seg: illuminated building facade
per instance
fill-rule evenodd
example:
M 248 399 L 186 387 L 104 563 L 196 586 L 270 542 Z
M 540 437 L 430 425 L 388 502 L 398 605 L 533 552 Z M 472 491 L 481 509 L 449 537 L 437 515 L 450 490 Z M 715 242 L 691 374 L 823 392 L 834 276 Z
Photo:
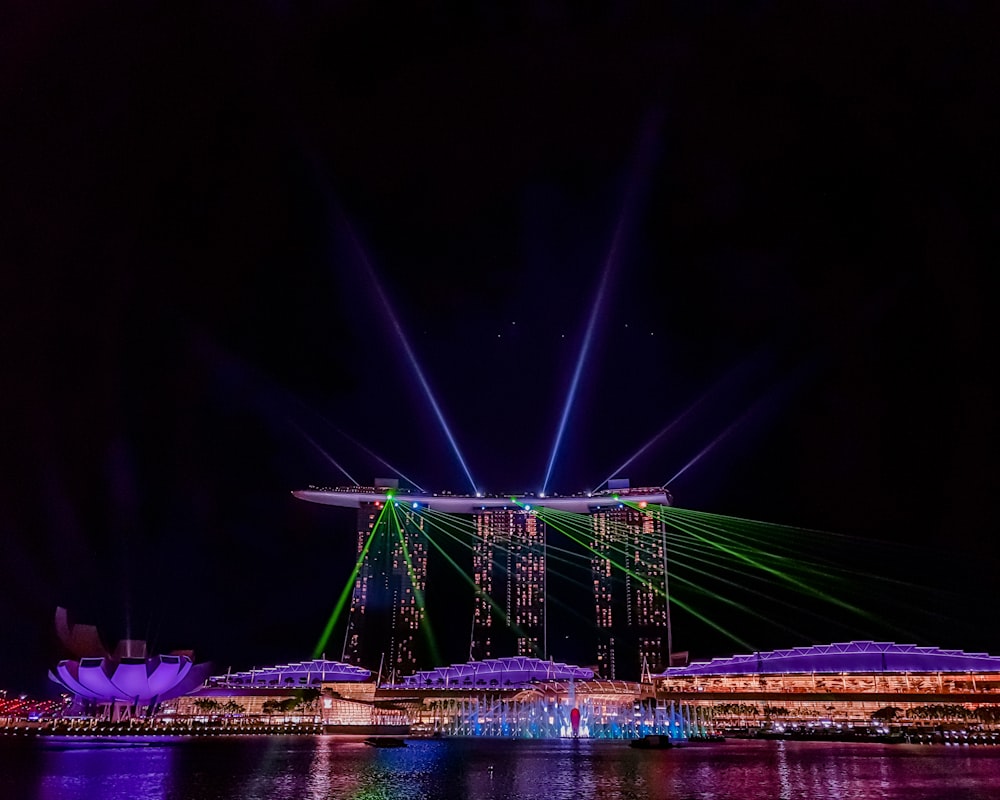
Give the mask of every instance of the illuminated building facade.
M 536 515 L 539 509 L 594 516 L 595 548 L 603 547 L 607 557 L 593 559 L 597 591 L 598 626 L 606 635 L 600 676 L 638 675 L 641 668 L 654 671 L 662 667 L 664 643 L 670 648 L 666 604 L 656 587 L 665 585 L 661 544 L 640 540 L 657 524 L 640 513 L 611 515 L 599 506 L 620 507 L 619 496 L 636 506 L 667 506 L 673 499 L 664 489 L 620 489 L 609 481 L 607 491 L 572 495 L 463 495 L 404 491 L 393 481 L 377 481 L 373 487 L 312 488 L 291 492 L 296 499 L 358 511 L 356 550 L 360 564 L 352 590 L 342 660 L 377 671 L 384 680 L 414 671 L 420 659 L 418 629 L 424 622 L 423 602 L 427 565 L 424 512 L 470 516 L 474 525 L 472 576 L 476 589 L 469 657 L 483 659 L 507 655 L 547 657 L 547 525 Z M 612 539 L 632 525 L 629 576 L 611 562 L 621 565 L 621 543 Z M 621 666 L 614 666 L 616 642 Z
M 674 667 L 655 677 L 657 697 L 694 707 L 717 728 L 821 729 L 871 725 L 875 720 L 913 730 L 934 729 L 944 725 L 965 729 L 994 728 L 1000 720 L 1000 656 L 889 642 L 854 641 L 738 655 Z
M 225 721 L 226 726 L 238 732 L 243 728 L 265 724 L 322 725 L 326 733 L 366 734 L 371 733 L 404 734 L 409 732 L 408 719 L 403 710 L 377 701 L 375 684 L 368 670 L 339 662 L 317 659 L 311 661 L 265 667 L 212 677 L 199 689 L 164 705 L 162 719 L 183 724 L 190 720 L 205 723 Z
M 591 558 L 596 623 L 598 631 L 597 660 L 598 672 L 601 677 L 614 679 L 618 673 L 633 675 L 662 671 L 666 667 L 670 635 L 666 575 L 666 547 L 663 523 L 638 508 L 622 503 L 594 506 L 590 513 L 592 533 Z
M 419 629 L 424 620 L 423 594 L 426 586 L 427 562 L 427 544 L 423 535 L 424 519 L 403 504 L 373 500 L 358 506 L 357 551 L 361 564 L 353 588 L 343 655 L 344 662 L 390 675 L 410 673 L 418 667 L 417 645 Z
M 513 634 L 513 652 L 518 656 L 541 656 L 545 654 L 546 533 L 544 523 L 528 509 L 514 508 L 482 508 L 473 515 L 476 531 L 473 549 L 473 579 L 478 590 L 475 600 L 470 655 L 475 659 L 490 659 L 506 648 Z M 498 619 L 502 608 L 507 619 Z
M 440 667 L 405 677 L 399 684 L 381 686 L 379 695 L 409 709 L 412 730 L 448 736 L 520 739 L 589 738 L 596 739 L 633 739 L 648 735 L 665 735 L 681 739 L 699 731 L 698 720 L 679 706 L 657 701 L 636 682 L 595 679 L 592 669 L 529 657 L 510 657 Z

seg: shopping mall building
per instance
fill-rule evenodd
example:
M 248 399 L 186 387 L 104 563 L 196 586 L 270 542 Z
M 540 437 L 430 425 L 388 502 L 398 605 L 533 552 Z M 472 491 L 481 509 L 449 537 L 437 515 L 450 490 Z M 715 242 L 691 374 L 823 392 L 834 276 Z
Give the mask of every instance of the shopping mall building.
M 557 738 L 569 736 L 630 739 L 656 733 L 681 738 L 727 730 L 812 725 L 868 726 L 874 723 L 921 727 L 951 724 L 988 729 L 1000 720 L 1000 656 L 867 640 L 732 656 L 672 668 L 644 683 L 599 678 L 591 669 L 526 657 L 489 659 L 416 672 L 393 683 L 376 684 L 363 670 L 336 662 L 309 662 L 212 678 L 205 687 L 172 703 L 161 712 L 180 718 L 205 717 L 211 708 L 237 710 L 243 718 L 277 717 L 279 721 L 320 723 L 329 734 L 388 726 L 413 733 L 512 738 Z M 302 695 L 304 687 L 315 689 L 310 703 L 279 712 L 280 701 Z

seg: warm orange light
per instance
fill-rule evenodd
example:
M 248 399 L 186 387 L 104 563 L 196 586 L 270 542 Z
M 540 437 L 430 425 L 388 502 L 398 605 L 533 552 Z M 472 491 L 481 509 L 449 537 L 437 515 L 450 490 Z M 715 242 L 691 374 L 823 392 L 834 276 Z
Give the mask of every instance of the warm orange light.
M 647 504 L 647 501 L 640 501 L 639 504 L 638 504 L 640 508 L 646 508 Z

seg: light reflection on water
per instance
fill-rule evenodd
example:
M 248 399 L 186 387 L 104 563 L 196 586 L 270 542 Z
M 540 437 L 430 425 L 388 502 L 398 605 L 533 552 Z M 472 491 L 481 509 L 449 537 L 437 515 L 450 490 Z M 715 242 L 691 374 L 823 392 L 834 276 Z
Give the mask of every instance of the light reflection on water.
M 710 746 L 658 751 L 634 750 L 624 742 L 592 741 L 414 740 L 404 749 L 369 748 L 361 740 L 333 737 L 236 738 L 87 741 L 54 738 L 20 742 L 0 741 L 0 799 L 5 800 L 236 800 L 430 800 L 434 798 L 475 798 L 479 800 L 625 800 L 629 798 L 723 800 L 834 798 L 902 800 L 970 800 L 1000 796 L 1000 748 L 735 741 Z

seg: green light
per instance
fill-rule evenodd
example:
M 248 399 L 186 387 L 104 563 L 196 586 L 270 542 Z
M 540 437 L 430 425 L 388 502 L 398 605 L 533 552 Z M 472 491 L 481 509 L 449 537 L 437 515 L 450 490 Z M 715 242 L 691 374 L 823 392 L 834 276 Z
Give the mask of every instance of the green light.
M 460 538 L 454 533 L 445 529 L 445 524 L 464 536 L 477 541 L 484 541 L 483 537 L 479 536 L 475 525 L 469 521 L 457 521 L 453 515 L 428 509 L 423 515 L 432 519 L 437 518 L 438 522 L 433 524 L 453 540 L 470 551 L 475 549 L 471 542 Z M 575 579 L 551 566 L 547 568 L 548 573 L 583 587 L 589 586 L 590 556 L 582 553 L 573 552 L 549 543 L 545 547 L 550 561 L 557 561 L 572 567 L 579 567 L 581 561 L 585 563 L 588 573 L 588 581 Z M 499 552 L 506 553 L 514 551 L 495 542 L 494 546 Z M 554 596 L 548 596 L 547 602 L 560 603 Z M 571 609 L 579 617 L 579 610 Z
M 434 663 L 440 663 L 440 656 L 426 610 L 423 592 L 418 583 L 412 561 L 403 531 L 403 526 L 395 510 L 395 503 L 391 508 L 391 516 L 395 526 L 396 532 L 412 587 L 418 606 L 420 614 L 419 619 L 419 625 L 423 629 Z
M 487 602 L 504 622 L 514 631 L 517 636 L 525 636 L 524 631 L 512 620 L 508 617 L 503 608 L 496 603 L 486 592 L 482 590 L 456 561 L 430 536 L 429 532 L 425 529 L 424 537 L 448 562 L 473 590 L 476 596 Z M 429 520 L 436 529 L 453 538 L 455 537 L 442 526 Z
M 364 545 L 351 574 L 342 592 L 314 650 L 313 659 L 319 658 L 326 650 L 327 643 L 348 599 L 352 594 L 357 576 L 361 568 L 365 558 L 374 539 L 387 507 L 383 506 Z
M 581 528 L 586 527 L 581 523 L 582 515 L 543 508 L 539 513 L 546 523 L 575 541 L 599 557 L 604 559 L 642 585 L 646 586 L 656 595 L 666 598 L 664 587 L 637 573 L 610 556 L 608 552 L 603 552 L 591 546 L 587 541 L 571 532 L 575 522 Z M 753 650 L 753 646 L 673 595 L 669 595 L 669 601 L 743 647 Z M 611 546 L 609 549 L 628 557 L 627 551 L 617 546 Z M 555 524 L 557 519 L 564 523 L 563 525 Z

